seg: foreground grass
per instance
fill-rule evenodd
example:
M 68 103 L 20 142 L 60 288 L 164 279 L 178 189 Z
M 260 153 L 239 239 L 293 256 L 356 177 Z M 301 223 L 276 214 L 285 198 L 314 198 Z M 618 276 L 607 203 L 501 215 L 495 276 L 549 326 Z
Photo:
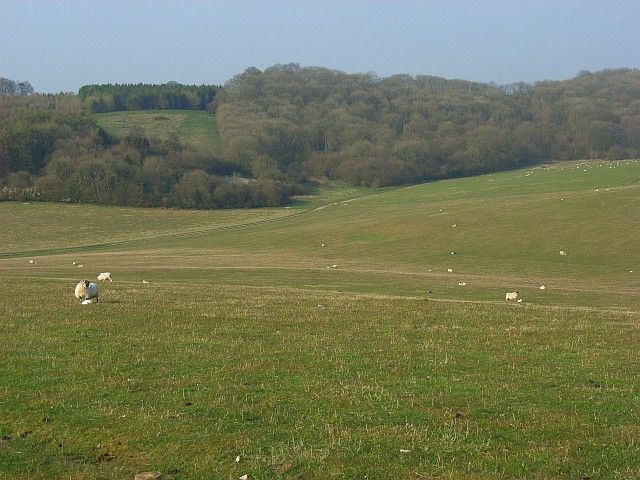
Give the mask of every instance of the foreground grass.
M 186 145 L 191 145 L 216 155 L 221 155 L 221 141 L 214 115 L 208 112 L 189 110 L 147 110 L 143 111 L 108 112 L 94 115 L 98 124 L 107 131 L 120 137 L 125 137 L 131 128 L 141 128 L 148 137 L 156 137 L 160 139 L 167 139 L 171 134 L 176 134 L 182 143 Z
M 168 478 L 295 478 L 633 478 L 640 476 L 639 417 L 640 357 L 627 354 L 640 346 L 637 314 L 559 311 L 511 305 L 453 304 L 413 298 L 299 290 L 168 283 L 114 283 L 104 288 L 103 303 L 83 308 L 69 298 L 67 285 L 45 279 L 32 282 L 5 279 L 0 325 L 4 333 L 0 414 L 0 473 L 11 479 L 68 478 L 130 479 L 137 471 L 159 469 Z M 44 293 L 35 300 L 34 289 Z

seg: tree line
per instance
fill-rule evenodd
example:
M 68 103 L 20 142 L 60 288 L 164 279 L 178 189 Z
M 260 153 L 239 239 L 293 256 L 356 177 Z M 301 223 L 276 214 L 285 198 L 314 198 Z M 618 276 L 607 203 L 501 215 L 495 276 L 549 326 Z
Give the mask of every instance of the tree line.
M 178 109 L 205 110 L 209 107 L 217 91 L 217 87 L 212 85 L 184 85 L 174 82 L 169 82 L 161 85 L 145 84 L 113 84 L 89 85 L 81 87 L 78 94 L 80 101 L 87 110 L 94 113 L 134 110 Z

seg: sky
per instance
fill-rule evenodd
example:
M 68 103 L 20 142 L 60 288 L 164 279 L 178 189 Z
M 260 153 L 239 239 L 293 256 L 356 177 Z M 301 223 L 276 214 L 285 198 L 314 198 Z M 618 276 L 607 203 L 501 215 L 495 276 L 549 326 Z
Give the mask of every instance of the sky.
M 98 83 L 164 83 L 170 80 L 188 84 L 222 84 L 251 65 L 261 70 L 278 63 L 297 63 L 303 66 L 320 66 L 347 72 L 374 72 L 382 77 L 400 73 L 430 75 L 501 84 L 523 81 L 560 80 L 574 77 L 581 70 L 595 71 L 607 68 L 640 68 L 640 0 L 555 0 L 468 1 L 448 0 L 351 0 L 180 1 L 164 0 L 2 0 L 0 7 L 0 77 L 30 82 L 37 92 L 76 92 L 82 85 Z

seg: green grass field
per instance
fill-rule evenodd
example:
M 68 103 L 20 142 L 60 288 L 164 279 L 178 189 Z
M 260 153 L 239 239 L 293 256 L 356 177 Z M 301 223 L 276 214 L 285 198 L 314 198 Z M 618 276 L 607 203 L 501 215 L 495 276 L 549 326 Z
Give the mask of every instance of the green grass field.
M 640 477 L 640 252 L 640 162 L 578 162 L 379 191 L 333 185 L 287 209 L 198 212 L 19 203 L 0 203 L 0 479 L 132 479 L 136 472 L 158 470 L 164 479 L 273 479 L 343 478 L 398 479 L 634 479 Z M 111 270 L 115 282 L 101 285 L 101 302 L 83 307 L 72 297 L 75 282 Z M 505 291 L 519 290 L 523 304 L 505 302 Z
M 188 110 L 146 110 L 144 111 L 128 111 L 103 113 L 94 115 L 98 124 L 108 132 L 120 137 L 126 136 L 130 128 L 134 127 L 141 128 L 147 137 L 156 137 L 160 139 L 165 139 L 171 134 L 176 134 L 181 142 L 212 153 L 216 155 L 221 155 L 221 144 L 215 116 L 209 112 Z

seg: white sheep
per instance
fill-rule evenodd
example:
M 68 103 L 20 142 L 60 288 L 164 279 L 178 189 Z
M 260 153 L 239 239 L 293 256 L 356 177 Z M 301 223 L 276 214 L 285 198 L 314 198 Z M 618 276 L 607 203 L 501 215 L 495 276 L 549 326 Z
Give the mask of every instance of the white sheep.
M 515 291 L 516 292 L 507 292 L 505 297 L 507 301 L 513 301 L 517 300 L 519 292 Z
M 104 281 L 108 280 L 111 282 L 113 281 L 110 272 L 102 272 L 104 273 L 100 273 L 97 278 L 100 281 Z
M 566 256 L 567 255 L 565 251 L 561 251 L 558 253 L 562 256 Z
M 80 300 L 90 300 L 95 298 L 97 304 L 99 301 L 99 297 L 98 286 L 94 283 L 87 280 L 83 280 L 76 285 L 75 290 L 75 297 Z
M 538 288 L 541 290 L 545 290 L 546 288 L 546 286 L 544 285 L 542 285 Z
M 463 281 L 457 283 L 459 284 L 457 285 L 461 286 L 465 286 L 467 285 L 466 282 L 461 282 Z

